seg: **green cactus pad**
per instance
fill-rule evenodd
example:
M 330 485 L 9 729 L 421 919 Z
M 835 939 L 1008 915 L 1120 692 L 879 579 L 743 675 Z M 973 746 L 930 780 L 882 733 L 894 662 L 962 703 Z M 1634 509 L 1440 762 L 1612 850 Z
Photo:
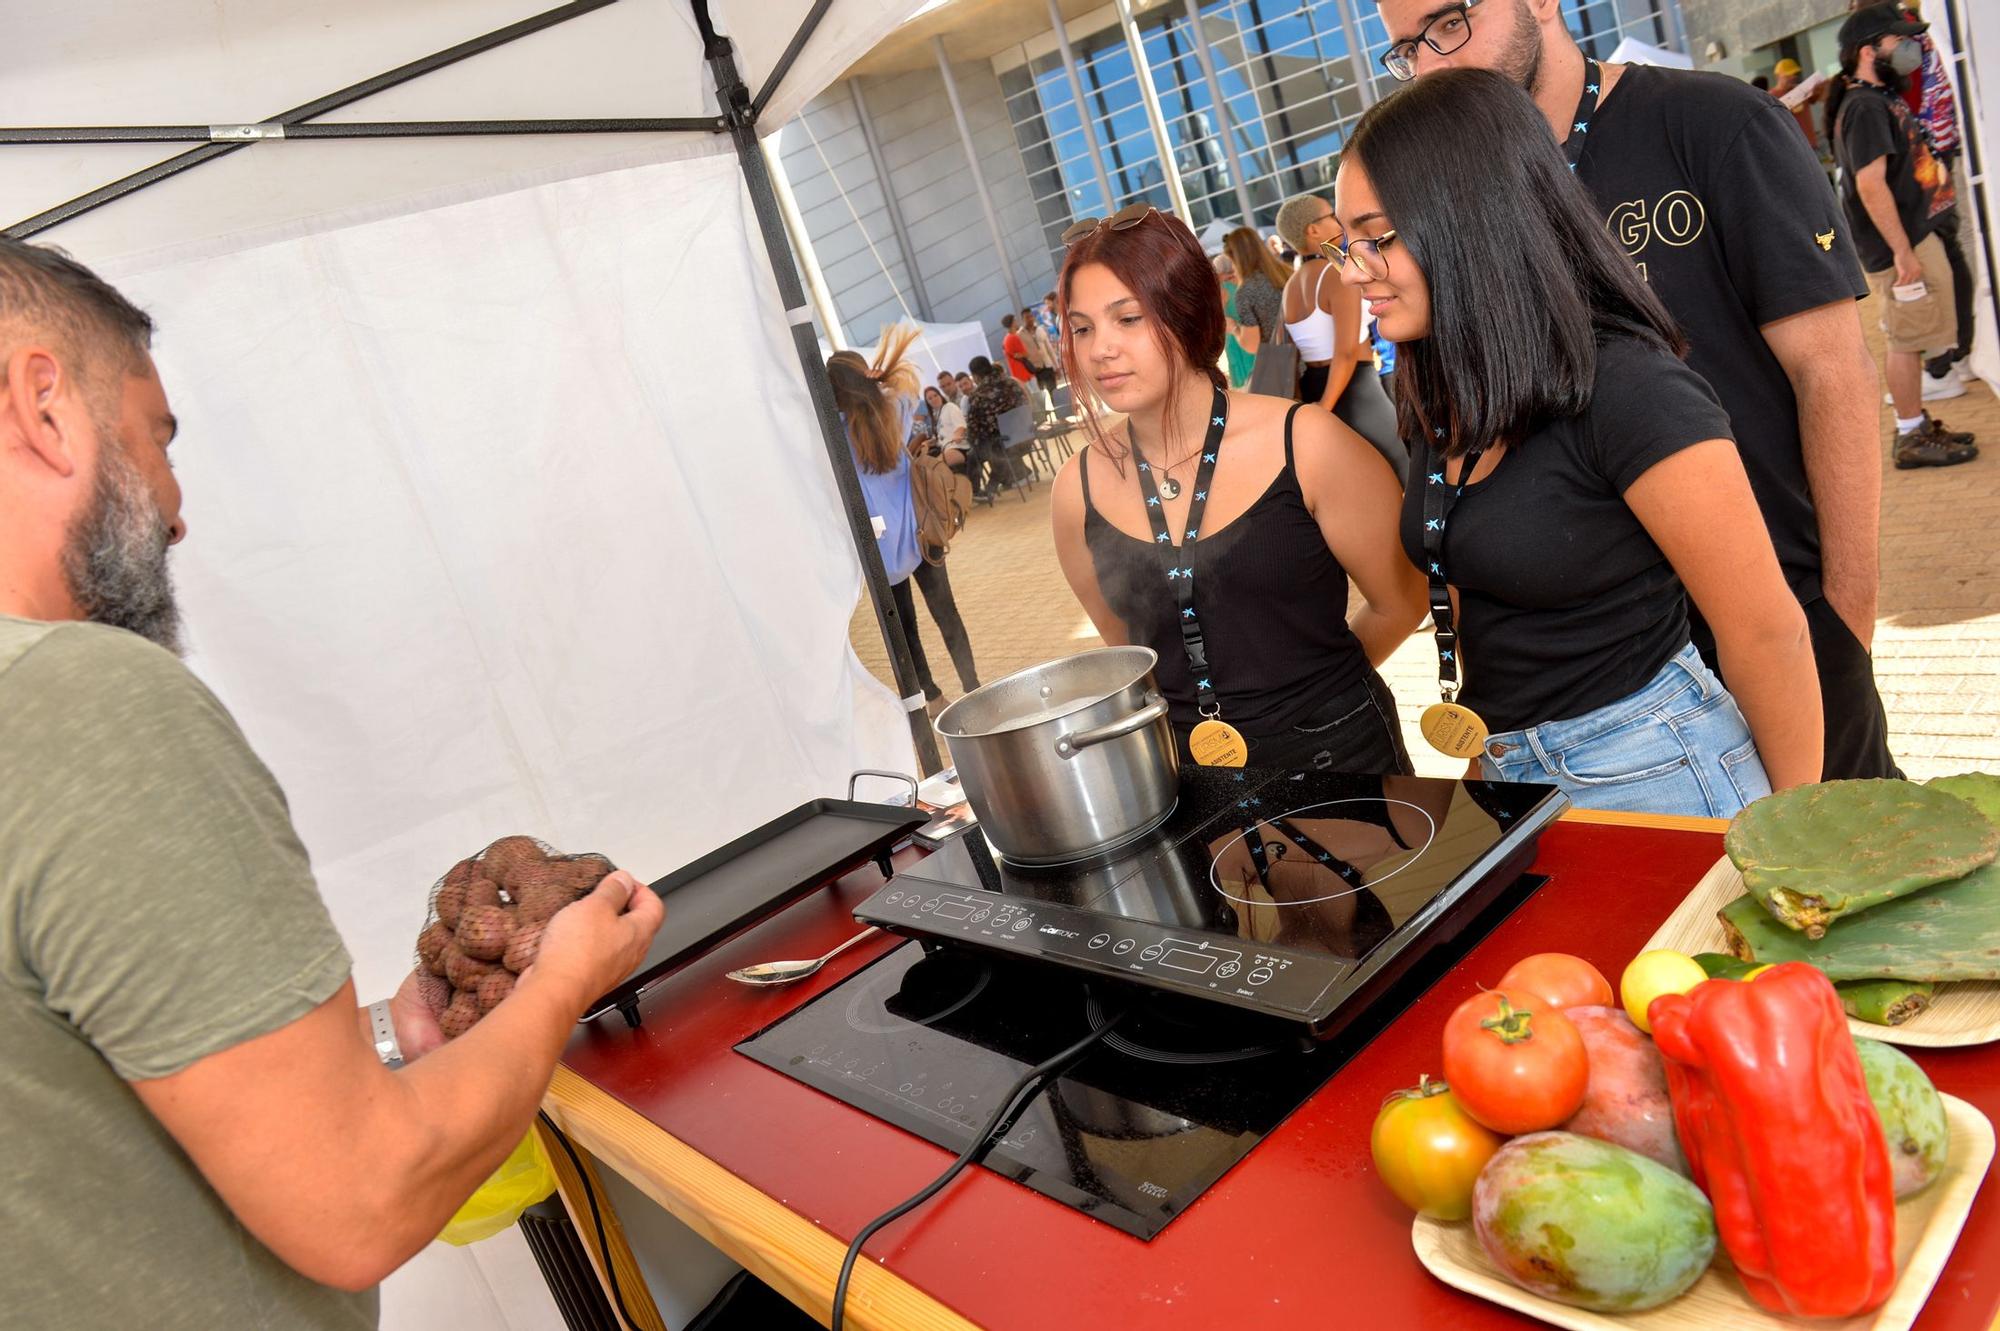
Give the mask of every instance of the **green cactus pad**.
M 1726 833 L 1725 848 L 1753 896 L 1783 926 L 1817 939 L 1834 922 L 1939 883 L 1951 881 L 1993 861 L 2000 852 L 2000 828 L 1955 793 L 1898 780 L 1843 780 L 1792 788 L 1757 800 L 1737 815 Z
M 1960 880 L 1928 888 L 1832 924 L 1818 940 L 1779 924 L 1750 896 L 1740 897 L 1718 913 L 1734 955 L 1763 964 L 1797 960 L 1815 965 L 1835 981 L 1878 978 L 1939 982 L 2000 979 L 2000 865 L 1978 869 Z
M 1924 784 L 1930 789 L 1945 791 L 1971 804 L 1995 825 L 2000 825 L 2000 775 L 1978 772 L 1933 778 Z

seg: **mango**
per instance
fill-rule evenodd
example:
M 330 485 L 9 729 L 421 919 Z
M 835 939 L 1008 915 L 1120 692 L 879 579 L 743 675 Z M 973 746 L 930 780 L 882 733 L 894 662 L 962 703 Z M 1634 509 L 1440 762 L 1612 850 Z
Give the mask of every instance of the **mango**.
M 1654 1308 L 1682 1294 L 1700 1278 L 1716 1252 L 1717 1232 L 1712 1209 L 1698 1187 L 1666 1167 L 1623 1146 L 1555 1130 L 1511 1139 L 1487 1164 L 1475 1185 L 1472 1218 L 1484 1251 L 1507 1278 L 1534 1294 L 1597 1312 L 1630 1312 Z
M 1895 1195 L 1899 1200 L 1923 1190 L 1943 1172 L 1947 1158 L 1949 1130 L 1941 1097 L 1922 1069 L 1898 1048 L 1879 1041 L 1857 1036 L 1853 1041 L 1859 1055 L 1867 1087 L 1888 1141 Z

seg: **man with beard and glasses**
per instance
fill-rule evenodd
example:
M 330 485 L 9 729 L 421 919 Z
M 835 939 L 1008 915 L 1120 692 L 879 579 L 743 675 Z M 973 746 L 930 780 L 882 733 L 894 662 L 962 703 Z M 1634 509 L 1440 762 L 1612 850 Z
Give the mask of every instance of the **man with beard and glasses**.
M 549 923 L 537 962 L 477 1026 L 446 1047 L 412 976 L 393 1001 L 358 1009 L 345 950 L 324 908 L 280 789 L 219 701 L 182 665 L 166 552 L 187 533 L 167 450 L 178 429 L 149 352 L 151 318 L 61 252 L 0 238 L 0 791 L 0 1040 L 8 1065 L 0 1084 L 0 1281 L 14 1325 L 61 1326 L 364 1328 L 377 1324 L 374 1285 L 422 1247 L 523 1137 L 576 1017 L 642 958 L 662 915 L 659 898 L 621 871 Z
M 1560 0 L 1377 0 L 1391 41 L 1382 63 L 1400 81 L 1451 67 L 1495 69 L 1529 92 L 1619 242 L 1688 337 L 1687 361 L 1712 387 L 1725 410 L 1788 584 L 1806 611 L 1822 690 L 1825 778 L 1897 776 L 1869 654 L 1877 616 L 1880 474 L 1876 429 L 1878 382 L 1854 302 L 1869 292 L 1830 184 L 1787 110 L 1770 97 L 1725 76 L 1636 65 L 1600 65 L 1586 56 L 1564 25 Z M 1720 671 L 1713 633 L 1693 614 L 1693 639 L 1709 666 Z

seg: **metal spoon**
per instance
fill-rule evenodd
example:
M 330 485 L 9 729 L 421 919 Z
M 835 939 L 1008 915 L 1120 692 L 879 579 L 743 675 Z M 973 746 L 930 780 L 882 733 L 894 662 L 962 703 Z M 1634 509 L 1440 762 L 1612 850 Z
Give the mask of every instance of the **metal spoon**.
M 866 939 L 883 931 L 878 927 L 872 926 L 849 938 L 825 954 L 815 959 L 785 960 L 762 963 L 728 972 L 727 978 L 748 985 L 766 987 L 788 984 L 804 979 L 814 974 L 833 958 Z

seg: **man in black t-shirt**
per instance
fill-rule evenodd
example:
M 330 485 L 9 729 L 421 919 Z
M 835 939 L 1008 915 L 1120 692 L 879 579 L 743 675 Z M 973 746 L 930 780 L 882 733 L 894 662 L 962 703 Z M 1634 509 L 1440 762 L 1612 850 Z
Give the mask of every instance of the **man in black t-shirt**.
M 1529 90 L 1559 140 L 1580 151 L 1575 168 L 1619 241 L 1689 336 L 1688 363 L 1709 382 L 1724 407 L 1787 580 L 1806 611 L 1821 681 L 1826 723 L 1826 777 L 1898 776 L 1867 650 L 1875 628 L 1880 487 L 1875 373 L 1854 302 L 1868 291 L 1829 183 L 1788 110 L 1770 97 L 1726 76 L 1639 66 L 1606 65 L 1587 89 L 1585 58 L 1564 24 L 1559 0 L 1377 0 L 1393 44 L 1382 60 L 1401 78 L 1453 67 L 1494 68 Z M 1712 668 L 1718 665 L 1711 634 L 1696 616 L 1693 636 Z
M 1842 175 L 1842 205 L 1880 306 L 1885 337 L 1886 376 L 1897 419 L 1895 462 L 1899 468 L 1954 465 L 1972 460 L 1979 453 L 1970 435 L 1949 431 L 1922 407 L 1923 355 L 1956 348 L 1953 269 L 1938 231 L 1956 224 L 1954 187 L 1949 173 L 1932 153 L 1920 124 L 1899 94 L 1910 75 L 1921 69 L 1922 52 L 1915 39 L 1929 26 L 1888 2 L 1856 10 L 1843 22 L 1839 36 L 1843 77 L 1828 99 L 1828 119 Z

